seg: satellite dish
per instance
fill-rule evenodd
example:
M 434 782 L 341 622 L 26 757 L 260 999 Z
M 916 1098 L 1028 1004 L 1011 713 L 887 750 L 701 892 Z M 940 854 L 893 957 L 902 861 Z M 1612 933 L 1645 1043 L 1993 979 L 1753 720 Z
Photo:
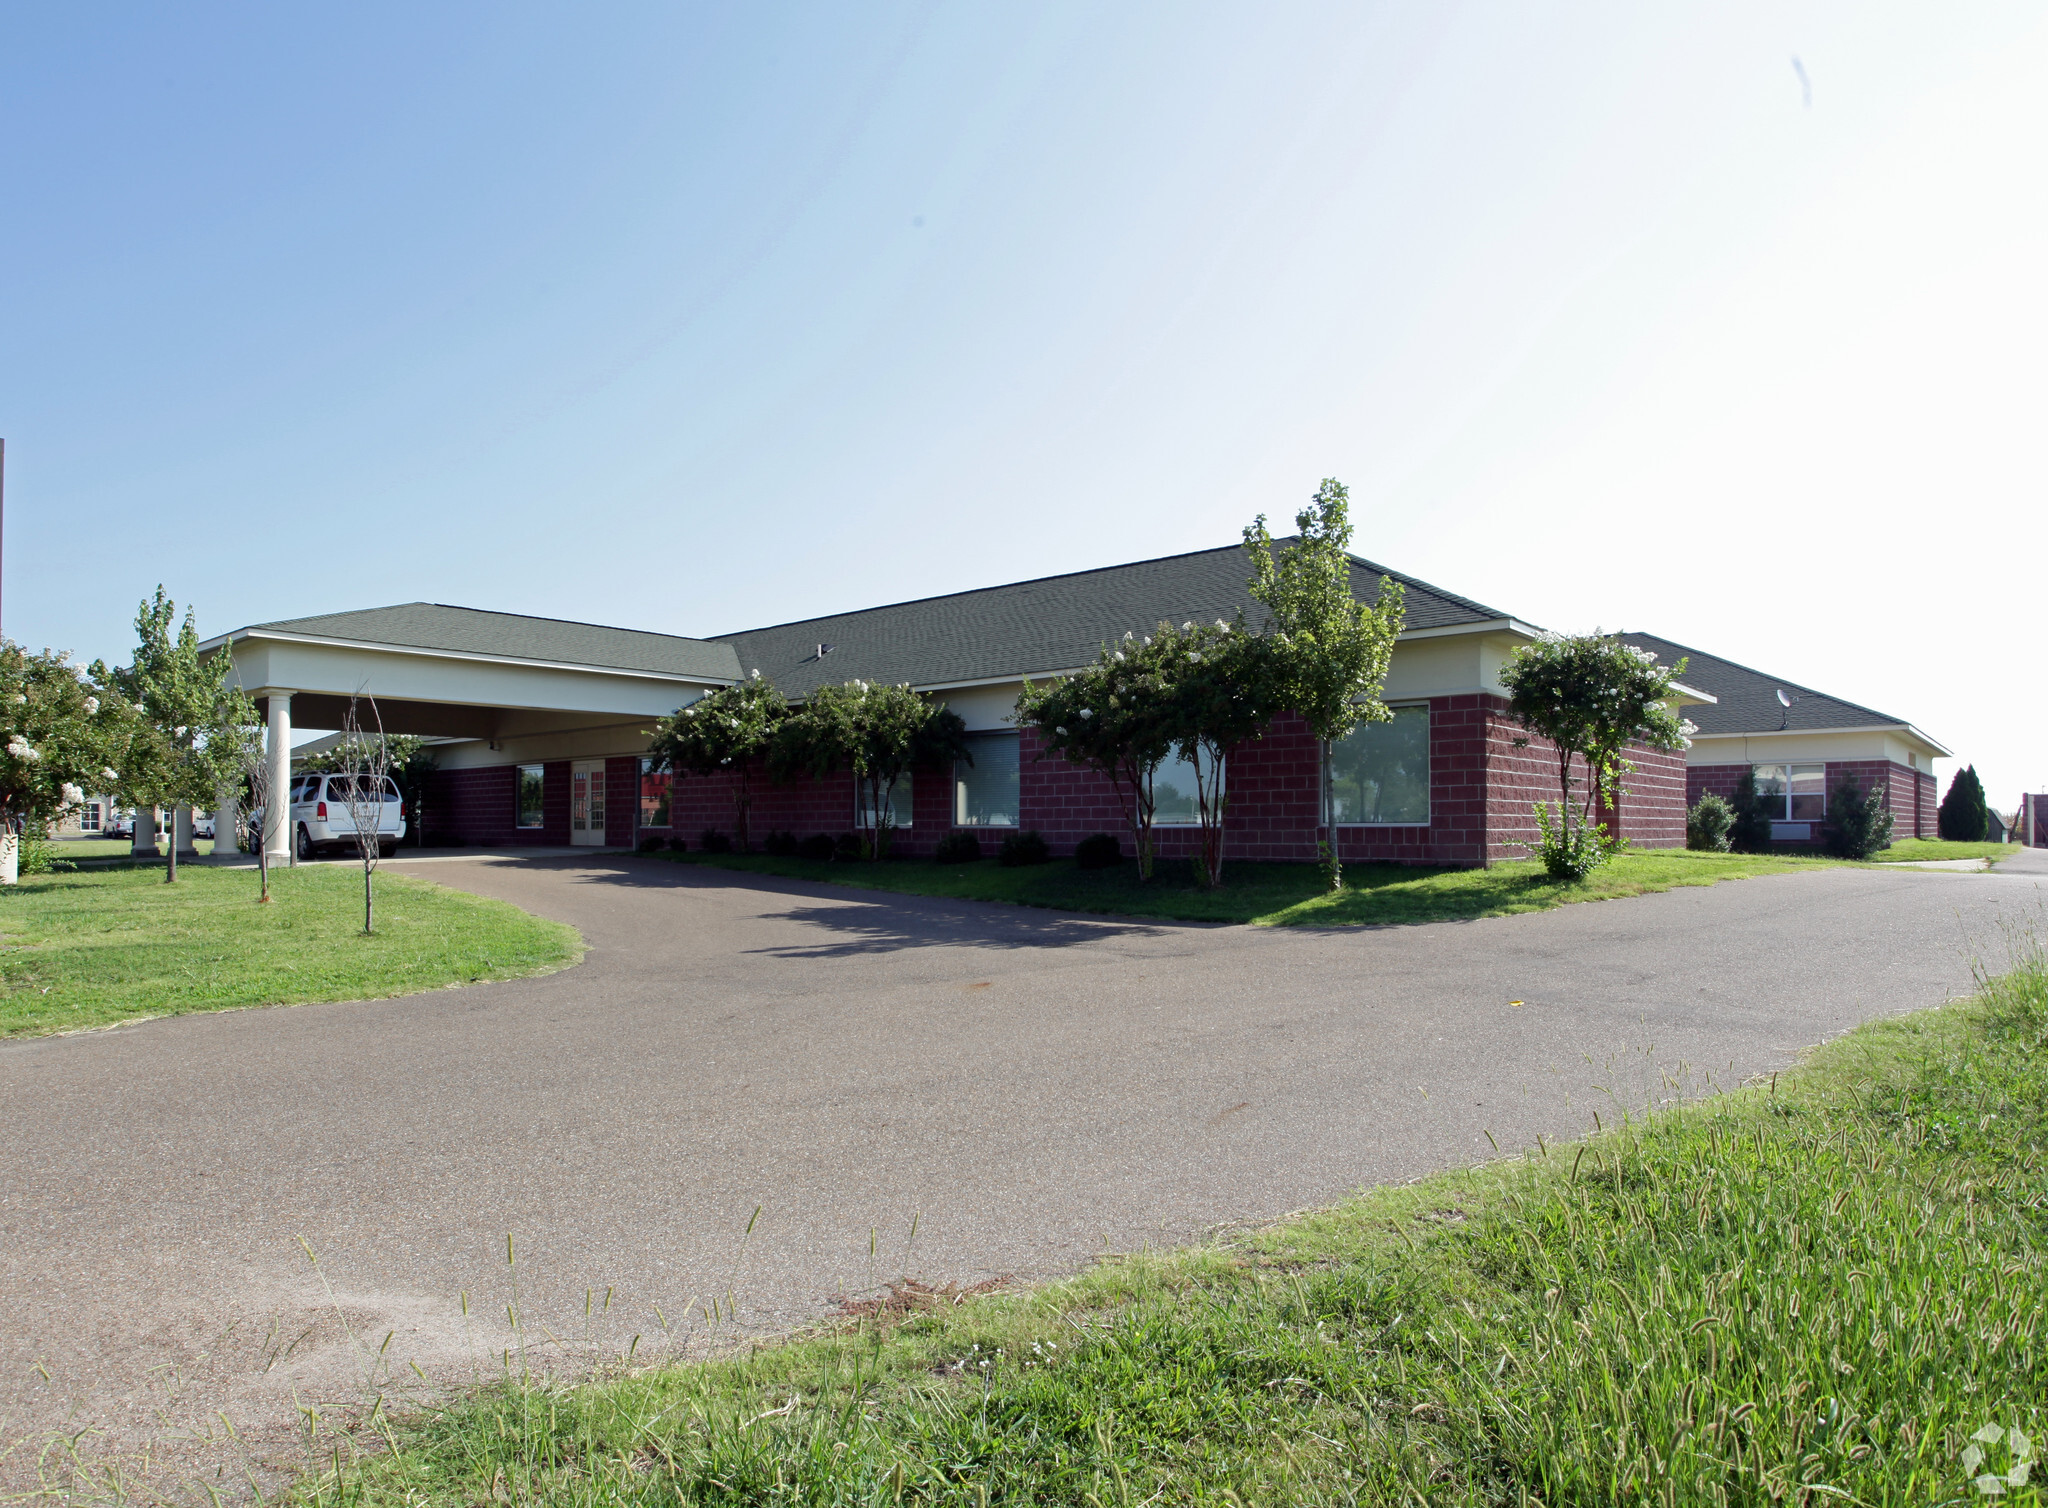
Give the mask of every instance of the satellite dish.
M 1782 688 L 1776 691 L 1776 696 L 1781 706 L 1788 708 L 1792 705 L 1792 700 Z

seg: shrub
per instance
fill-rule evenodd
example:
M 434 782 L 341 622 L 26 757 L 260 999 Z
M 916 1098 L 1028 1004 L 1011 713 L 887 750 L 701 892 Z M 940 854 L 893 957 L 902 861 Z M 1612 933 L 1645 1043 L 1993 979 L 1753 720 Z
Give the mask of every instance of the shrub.
M 1118 837 L 1107 833 L 1097 833 L 1082 840 L 1076 847 L 1074 856 L 1078 868 L 1091 870 L 1114 867 L 1120 864 L 1123 858 Z
M 1882 794 L 1865 794 L 1853 772 L 1846 775 L 1830 796 L 1827 844 L 1830 853 L 1843 858 L 1864 860 L 1892 844 L 1893 817 Z
M 981 846 L 977 836 L 970 832 L 950 832 L 939 840 L 934 855 L 935 861 L 941 864 L 955 864 L 976 861 L 982 857 Z
M 856 861 L 865 857 L 865 846 L 861 834 L 850 832 L 839 835 L 835 843 L 832 857 L 836 861 Z
M 821 833 L 812 835 L 802 840 L 797 846 L 798 857 L 817 862 L 829 862 L 834 858 L 836 843 L 831 835 Z
M 794 832 L 770 830 L 763 840 L 763 851 L 772 856 L 790 857 L 798 854 L 800 846 Z
M 1775 798 L 1759 795 L 1753 770 L 1745 770 L 1739 781 L 1732 803 L 1734 819 L 1730 832 L 1730 843 L 1734 851 L 1745 853 L 1766 853 L 1772 851 L 1771 822 L 1783 813 L 1781 803 Z
M 1981 782 L 1972 765 L 1957 772 L 1938 810 L 1938 834 L 1944 840 L 1972 842 L 1983 842 L 1989 834 L 1988 807 Z
M 1004 866 L 1017 867 L 1046 863 L 1051 857 L 1050 849 L 1045 839 L 1035 829 L 1012 833 L 1005 837 L 998 854 L 998 862 Z
M 1609 838 L 1604 829 L 1589 822 L 1570 827 L 1563 820 L 1554 820 L 1548 807 L 1538 802 L 1534 810 L 1541 830 L 1536 852 L 1551 879 L 1580 883 L 1624 845 Z
M 1687 812 L 1687 847 L 1693 850 L 1711 852 L 1727 852 L 1730 847 L 1730 835 L 1736 820 L 1736 810 L 1726 799 L 1708 792 Z
M 700 850 L 712 854 L 723 854 L 731 852 L 732 844 L 729 836 L 715 829 L 706 828 L 700 836 Z
M 637 851 L 643 853 L 657 852 L 664 847 L 666 843 L 674 840 L 664 840 L 659 834 L 647 833 L 638 838 Z
M 667 848 L 673 852 L 685 852 L 687 848 L 687 840 L 680 835 L 673 835 L 667 841 Z

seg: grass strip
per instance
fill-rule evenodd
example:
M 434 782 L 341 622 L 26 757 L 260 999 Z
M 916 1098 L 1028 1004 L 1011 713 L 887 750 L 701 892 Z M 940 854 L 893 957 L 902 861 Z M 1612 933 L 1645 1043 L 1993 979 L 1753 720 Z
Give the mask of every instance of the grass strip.
M 1934 839 L 1902 839 L 1875 855 L 1871 862 L 1886 863 L 1965 859 L 1987 859 L 1993 861 L 2009 857 L 2022 851 L 2023 845 L 1991 842 L 1968 842 Z
M 259 906 L 256 872 L 193 865 L 168 886 L 158 866 L 54 874 L 0 890 L 0 1036 L 37 1035 L 162 1015 L 260 1005 L 387 997 L 461 983 L 534 974 L 577 961 L 583 944 L 574 929 L 512 907 L 403 875 L 378 874 L 375 933 L 362 933 L 362 873 L 347 866 L 311 866 L 272 872 L 272 904 Z
M 1569 903 L 1627 897 L 1677 888 L 1830 866 L 1834 861 L 1805 857 L 1698 853 L 1685 850 L 1646 850 L 1621 854 L 1583 883 L 1554 882 L 1535 861 L 1513 861 L 1482 869 L 1433 869 L 1391 864 L 1347 864 L 1341 894 L 1326 893 L 1320 871 L 1305 864 L 1227 862 L 1224 886 L 1212 892 L 1199 887 L 1188 860 L 1161 860 L 1151 884 L 1140 884 L 1132 861 L 1107 870 L 1080 870 L 1070 858 L 1035 866 L 1006 868 L 988 860 L 944 866 L 925 859 L 829 862 L 759 855 L 659 854 L 676 862 L 870 889 L 1117 915 L 1274 926 L 1334 926 L 1417 923 L 1547 910 Z
M 2034 946 L 1968 1004 L 1865 1026 L 1816 1053 L 1798 1073 L 1521 1158 L 1389 1189 L 1214 1245 L 1111 1260 L 1063 1284 L 963 1300 L 900 1284 L 872 1316 L 728 1360 L 615 1375 L 578 1386 L 522 1375 L 383 1429 L 379 1454 L 337 1455 L 293 1493 L 303 1504 L 1114 1504 L 1937 1503 L 1975 1500 L 1987 1474 L 2009 1501 L 2039 1501 L 2027 1472 L 2048 1391 L 2041 1327 L 2048 1286 L 2048 1210 L 2038 1165 L 2048 1121 L 2048 962 Z

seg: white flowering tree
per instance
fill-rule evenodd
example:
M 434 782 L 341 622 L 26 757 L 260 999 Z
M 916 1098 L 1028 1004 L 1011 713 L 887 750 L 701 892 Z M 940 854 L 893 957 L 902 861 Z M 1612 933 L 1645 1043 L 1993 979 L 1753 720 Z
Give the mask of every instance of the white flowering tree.
M 774 685 L 755 670 L 745 681 L 714 690 L 660 722 L 650 735 L 649 757 L 655 770 L 672 769 L 706 778 L 726 773 L 734 777 L 732 789 L 737 847 L 743 853 L 750 849 L 751 777 L 755 764 L 766 755 L 779 727 L 789 715 L 786 702 Z
M 125 760 L 120 764 L 122 792 L 140 811 L 156 805 L 176 806 L 211 802 L 223 783 L 239 776 L 257 718 L 253 702 L 231 681 L 232 665 L 226 654 L 202 656 L 194 618 L 189 610 L 174 636 L 175 605 L 159 586 L 153 599 L 140 604 L 136 620 L 138 643 L 133 664 L 112 674 L 114 683 L 126 696 L 136 712 Z M 173 819 L 166 882 L 177 878 L 176 825 Z
M 1557 761 L 1560 795 L 1555 818 L 1539 803 L 1535 808 L 1541 836 L 1536 852 L 1553 878 L 1582 880 L 1626 843 L 1618 833 L 1604 833 L 1593 821 L 1595 797 L 1616 808 L 1632 765 L 1625 754 L 1632 743 L 1660 751 L 1687 748 L 1692 727 L 1673 709 L 1680 692 L 1675 684 L 1686 663 L 1663 667 L 1654 654 L 1597 631 L 1589 635 L 1543 634 L 1536 642 L 1517 648 L 1498 675 L 1510 698 L 1510 711 L 1525 729 L 1550 741 Z M 1576 756 L 1589 774 L 1582 800 L 1574 806 Z
M 1153 878 L 1154 773 L 1174 747 L 1163 661 L 1166 651 L 1153 637 L 1127 632 L 1121 641 L 1101 646 L 1094 664 L 1062 679 L 1034 684 L 1027 679 L 1017 705 L 1016 722 L 1036 729 L 1040 744 L 1036 759 L 1058 757 L 1096 770 L 1110 782 L 1131 833 L 1141 882 Z
M 780 729 L 772 753 L 778 775 L 803 772 L 820 778 L 843 768 L 852 771 L 860 804 L 857 816 L 866 857 L 879 860 L 887 855 L 893 829 L 893 791 L 898 781 L 916 764 L 945 763 L 968 755 L 964 721 L 947 707 L 930 702 L 906 686 L 855 681 L 818 687 Z
M 22 834 L 37 831 L 84 801 L 87 789 L 112 789 L 120 780 L 113 766 L 124 754 L 128 730 L 128 709 L 120 696 L 102 684 L 104 666 L 85 671 L 73 664 L 68 652 L 31 654 L 11 640 L 0 640 L 0 885 L 17 883 Z

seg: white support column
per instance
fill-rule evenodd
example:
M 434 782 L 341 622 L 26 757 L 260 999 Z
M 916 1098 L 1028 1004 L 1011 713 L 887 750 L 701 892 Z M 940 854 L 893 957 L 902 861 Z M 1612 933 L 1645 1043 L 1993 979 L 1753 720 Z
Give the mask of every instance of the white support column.
M 215 802 L 213 856 L 217 859 L 232 858 L 238 853 L 237 832 L 239 821 L 239 781 L 230 780 L 222 782 L 217 791 Z
M 174 846 L 180 860 L 197 857 L 193 834 L 193 807 L 181 804 L 172 808 L 171 818 L 167 825 L 167 837 Z
M 157 857 L 159 853 L 156 840 L 159 815 L 159 808 L 152 806 L 137 806 L 135 813 L 131 849 L 131 853 L 136 856 Z
M 291 745 L 290 692 L 271 690 L 267 694 L 269 716 L 266 754 L 268 787 L 262 837 L 265 850 L 273 862 L 289 862 L 292 850 L 289 795 L 291 779 L 290 749 Z

